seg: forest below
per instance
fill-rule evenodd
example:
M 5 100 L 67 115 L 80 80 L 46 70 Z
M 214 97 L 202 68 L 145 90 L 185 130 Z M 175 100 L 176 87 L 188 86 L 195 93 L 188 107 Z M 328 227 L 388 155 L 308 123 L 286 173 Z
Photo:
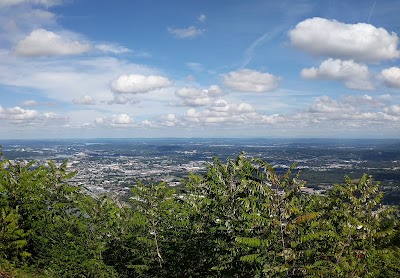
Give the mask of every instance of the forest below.
M 57 166 L 53 161 L 37 166 L 34 161 L 27 164 L 12 162 L 4 157 L 0 158 L 0 277 L 330 277 L 400 277 L 400 213 L 396 206 L 381 205 L 383 194 L 379 189 L 379 184 L 366 174 L 356 182 L 345 176 L 343 183 L 333 185 L 331 189 L 322 195 L 303 194 L 300 189 L 303 185 L 295 165 L 280 175 L 264 160 L 248 157 L 243 153 L 236 158 L 222 162 L 215 158 L 204 174 L 188 174 L 179 189 L 163 184 L 145 184 L 138 181 L 131 189 L 131 196 L 126 203 L 108 196 L 93 196 L 69 181 L 76 173 L 67 171 L 67 162 Z

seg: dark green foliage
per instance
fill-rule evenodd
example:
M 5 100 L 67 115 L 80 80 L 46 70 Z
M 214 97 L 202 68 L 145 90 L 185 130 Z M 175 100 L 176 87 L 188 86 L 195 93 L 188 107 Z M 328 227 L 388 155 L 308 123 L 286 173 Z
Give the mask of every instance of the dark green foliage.
M 208 240 L 212 241 L 213 249 L 209 251 L 213 264 L 211 269 L 215 271 L 214 275 L 223 276 L 266 274 L 271 275 L 285 271 L 292 252 L 288 240 L 290 234 L 288 222 L 300 214 L 298 206 L 300 202 L 298 192 L 301 185 L 296 176 L 292 177 L 293 166 L 282 176 L 278 176 L 268 163 L 255 159 L 246 159 L 242 153 L 236 160 L 229 160 L 225 165 L 216 159 L 204 178 L 192 177 L 189 183 L 195 193 L 194 206 L 198 208 L 198 213 L 202 216 L 203 228 L 206 232 Z
M 5 160 L 0 163 L 0 197 L 1 225 L 0 229 L 2 242 L 1 246 L 6 250 L 4 257 L 17 266 L 25 266 L 30 265 L 41 269 L 50 276 L 65 277 L 84 275 L 88 277 L 109 277 L 113 271 L 105 266 L 101 256 L 105 243 L 102 239 L 102 234 L 96 231 L 94 222 L 95 218 L 92 211 L 97 205 L 96 201 L 80 192 L 80 188 L 69 185 L 65 182 L 75 174 L 66 172 L 66 162 L 57 167 L 53 162 L 49 162 L 48 166 L 42 166 L 34 167 L 35 161 L 24 165 Z
M 19 227 L 19 221 L 21 217 L 17 209 L 12 209 L 8 207 L 2 207 L 0 213 L 0 249 L 1 251 L 0 256 L 0 260 L 4 259 L 11 261 L 17 261 L 20 259 L 24 260 L 26 258 L 30 256 L 30 253 L 26 252 L 25 249 L 27 243 L 26 239 L 26 234 L 24 230 Z
M 139 182 L 132 189 L 132 196 L 128 204 L 123 204 L 106 196 L 91 197 L 67 182 L 75 173 L 68 173 L 66 162 L 58 166 L 51 162 L 45 165 L 14 163 L 6 160 L 0 161 L 0 275 L 29 273 L 34 277 L 271 277 L 400 277 L 400 235 L 399 212 L 395 207 L 381 206 L 382 195 L 377 184 L 365 174 L 356 184 L 346 177 L 343 184 L 337 184 L 324 195 L 312 195 L 300 193 L 302 184 L 294 165 L 280 176 L 268 163 L 258 159 L 247 158 L 242 154 L 235 159 L 230 159 L 225 163 L 215 159 L 204 175 L 191 174 L 183 183 L 186 189 L 178 191 L 162 183 L 146 185 Z
M 147 186 L 139 182 L 132 189 L 131 207 L 124 209 L 125 215 L 124 223 L 118 237 L 113 240 L 106 256 L 107 262 L 115 266 L 121 276 L 128 277 L 169 277 L 180 276 L 179 273 L 185 273 L 189 275 L 200 275 L 199 264 L 202 258 L 198 250 L 202 239 L 195 232 L 193 228 L 194 222 L 191 221 L 192 211 L 185 199 L 187 197 L 177 195 L 174 189 L 162 183 L 156 185 L 152 184 Z
M 236 160 L 229 160 L 225 165 L 216 159 L 205 176 L 191 176 L 187 184 L 192 193 L 190 201 L 198 214 L 197 222 L 208 246 L 212 246 L 207 255 L 212 261 L 209 273 L 213 276 L 239 276 L 298 277 L 306 276 L 317 277 L 336 276 L 345 277 L 394 277 L 399 275 L 398 268 L 395 262 L 399 262 L 398 236 L 399 218 L 396 210 L 392 207 L 381 207 L 382 193 L 378 191 L 378 185 L 365 175 L 355 185 L 347 176 L 343 185 L 335 185 L 331 191 L 324 196 L 314 196 L 300 193 L 301 184 L 297 176 L 292 174 L 294 166 L 281 176 L 277 175 L 272 167 L 262 161 L 254 159 L 247 159 L 241 154 Z

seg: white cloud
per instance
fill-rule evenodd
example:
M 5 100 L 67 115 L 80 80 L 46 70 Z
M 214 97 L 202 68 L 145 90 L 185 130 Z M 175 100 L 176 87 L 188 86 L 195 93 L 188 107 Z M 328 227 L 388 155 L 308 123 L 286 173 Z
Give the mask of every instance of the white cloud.
M 113 82 L 112 81 L 111 87 L 114 92 L 119 93 L 128 93 L 132 94 L 145 93 L 155 90 L 163 88 L 172 84 L 167 78 L 160 76 L 146 76 L 135 74 L 130 75 L 123 75 Z
M 196 98 L 204 96 L 205 92 L 203 90 L 195 88 L 189 88 L 186 87 L 178 89 L 175 93 L 176 95 L 183 98 Z
M 147 120 L 143 120 L 137 125 L 138 127 L 147 128 L 157 129 L 164 128 L 169 128 L 178 127 L 182 126 L 182 121 L 173 113 L 168 113 L 170 114 L 165 114 L 154 118 L 154 119 L 150 120 L 146 119 Z
M 390 67 L 392 68 L 385 69 L 381 71 L 381 77 L 383 80 L 386 86 L 394 88 L 399 88 L 400 90 L 400 68 L 398 67 Z
M 95 104 L 95 100 L 90 96 L 88 95 L 83 96 L 82 98 L 78 99 L 73 99 L 73 103 L 75 104 L 82 105 L 93 105 Z
M 256 110 L 254 106 L 249 103 L 243 102 L 234 103 L 223 99 L 217 99 L 207 106 L 197 107 L 192 107 L 186 110 L 182 118 L 173 113 L 164 115 L 157 120 L 145 120 L 140 123 L 141 127 L 152 128 L 172 127 L 179 128 L 184 127 L 186 130 L 207 128 L 207 130 L 213 130 L 213 128 L 226 128 L 232 131 L 236 128 L 243 130 L 253 130 L 257 126 L 267 126 L 272 133 L 277 134 L 282 134 L 277 132 L 287 132 L 296 130 L 302 134 L 312 134 L 320 137 L 322 131 L 332 135 L 343 134 L 364 134 L 373 130 L 378 130 L 386 132 L 400 128 L 400 105 L 392 105 L 388 106 L 379 102 L 382 96 L 374 97 L 367 95 L 357 95 L 355 96 L 343 96 L 337 99 L 325 96 L 317 98 L 314 101 L 307 109 L 297 114 L 269 114 L 266 112 L 261 113 Z
M 264 124 L 274 124 L 281 121 L 281 117 L 277 115 L 264 115 L 257 113 L 252 105 L 247 103 L 231 104 L 224 100 L 220 99 L 215 101 L 207 108 L 203 110 L 199 111 L 194 108 L 191 108 L 186 111 L 184 118 L 188 123 L 196 124 L 234 124 L 232 125 L 239 124 L 253 125 Z
M 103 125 L 119 127 L 130 126 L 134 123 L 134 121 L 129 115 L 122 113 L 124 114 L 111 115 L 113 116 L 107 117 L 96 117 L 94 124 L 99 126 Z
M 51 112 L 49 113 L 44 113 L 42 117 L 41 118 L 47 123 L 55 124 L 59 124 L 64 123 L 64 124 L 70 121 L 69 117 L 63 116 L 61 116 L 55 113 Z
M 50 22 L 54 22 L 55 18 L 56 20 L 56 15 L 46 10 L 38 9 L 33 9 L 29 10 L 24 13 L 17 15 L 19 16 L 19 20 L 33 21 L 37 24 L 45 24 Z
M 314 113 L 348 113 L 354 111 L 355 109 L 354 107 L 348 104 L 339 102 L 335 100 L 334 100 L 327 96 L 323 96 L 316 99 L 312 105 L 309 110 L 309 112 Z
M 326 96 L 323 96 L 316 99 L 307 111 L 291 116 L 289 115 L 285 117 L 287 123 L 292 123 L 301 126 L 307 127 L 340 130 L 345 130 L 350 128 L 352 133 L 357 129 L 363 129 L 364 131 L 371 130 L 371 128 L 392 130 L 394 128 L 399 128 L 400 114 L 399 115 L 400 109 L 397 105 L 387 107 L 381 110 L 371 110 L 368 105 L 366 106 L 362 103 L 352 105 L 346 102 L 342 99 L 336 100 Z
M 385 108 L 384 111 L 389 114 L 392 115 L 400 116 L 400 105 L 392 105 L 390 106 Z
M 370 74 L 366 65 L 356 63 L 352 60 L 342 61 L 338 59 L 329 59 L 322 62 L 318 68 L 313 67 L 311 68 L 306 68 L 301 71 L 301 77 L 309 79 L 330 79 L 334 80 L 343 81 L 345 86 L 352 89 L 367 90 L 371 90 L 375 88 L 370 80 Z
M 119 114 L 121 115 L 114 115 L 111 120 L 113 124 L 132 124 L 133 122 L 133 121 L 128 115 L 124 114 Z
M 25 109 L 18 107 L 6 108 L 2 108 L 0 105 L 0 122 L 8 124 L 30 125 L 41 124 L 54 124 L 67 123 L 70 119 L 67 117 L 61 116 L 55 113 L 49 112 L 51 113 L 44 113 L 42 114 L 35 110 Z
M 144 75 L 159 75 L 159 71 L 153 68 L 131 63 L 112 57 L 88 57 L 84 56 L 64 57 L 57 57 L 57 59 L 35 59 L 27 61 L 16 56 L 7 51 L 0 50 L 0 83 L 7 86 L 13 86 L 25 89 L 30 91 L 41 97 L 49 98 L 52 103 L 41 103 L 41 105 L 50 106 L 56 101 L 60 103 L 70 103 L 72 99 L 79 99 L 90 92 L 90 95 L 96 100 L 98 105 L 104 104 L 104 107 L 98 107 L 114 113 L 120 113 L 119 108 L 107 105 L 108 102 L 113 100 L 113 94 L 110 90 L 110 81 L 127 72 Z M 86 121 L 92 121 L 93 118 L 86 118 Z M 125 94 L 126 98 L 130 95 Z M 133 100 L 129 99 L 128 102 Z
M 106 102 L 111 105 L 112 104 L 122 104 L 120 105 L 129 104 L 133 104 L 138 103 L 138 100 L 136 100 L 131 96 L 133 95 L 122 94 L 114 93 L 113 96 L 113 100 Z
M 204 90 L 208 93 L 209 96 L 213 97 L 220 96 L 223 92 L 219 86 L 217 85 L 211 85 L 208 89 Z
M 210 104 L 212 100 L 208 95 L 206 91 L 196 88 L 190 88 L 184 87 L 186 88 L 181 88 L 176 90 L 175 95 L 179 97 L 181 100 L 180 105 L 187 106 L 204 106 Z
M 0 7 L 0 46 L 10 48 L 14 46 L 25 38 L 34 30 L 40 28 L 58 28 L 57 22 L 57 15 L 49 11 L 44 7 L 33 8 L 28 5 L 23 5 L 19 6 L 15 6 L 3 8 Z
M 248 69 L 242 69 L 237 71 L 233 71 L 223 75 L 225 85 L 235 90 L 245 92 L 256 92 L 258 93 L 270 91 L 278 87 L 278 85 L 280 78 L 271 74 Z
M 99 125 L 105 124 L 104 123 L 104 118 L 102 117 L 96 117 L 94 122 L 94 124 Z
M 204 14 L 200 14 L 202 15 L 199 15 L 197 19 L 201 22 L 205 22 L 207 18 L 208 17 Z
M 176 116 L 173 114 L 169 114 L 165 116 L 165 117 L 167 121 L 171 121 L 172 122 L 176 120 Z
M 99 44 L 95 45 L 95 48 L 101 51 L 106 53 L 121 54 L 131 53 L 133 51 L 123 46 L 117 45 L 119 44 L 115 44 L 101 43 L 103 44 Z
M 0 119 L 6 120 L 15 123 L 22 123 L 26 121 L 32 120 L 38 117 L 39 115 L 38 111 L 33 110 L 29 110 L 23 109 L 17 106 L 12 108 L 5 109 L 1 107 L 0 108 Z
M 1 0 L 0 3 L 0 7 L 3 6 L 11 6 L 23 4 L 27 4 L 42 5 L 48 7 L 61 4 L 62 2 L 62 0 Z
M 142 127 L 149 128 L 158 128 L 159 126 L 160 125 L 156 125 L 158 124 L 154 122 L 149 120 L 143 120 L 141 123 Z
M 21 105 L 24 106 L 38 106 L 39 104 L 37 101 L 33 100 L 29 100 L 22 102 Z
M 26 38 L 22 40 L 17 44 L 15 49 L 15 53 L 20 56 L 26 56 L 30 57 L 43 56 L 68 55 L 75 55 L 83 53 L 89 51 L 92 47 L 88 44 L 83 44 L 77 41 L 73 41 L 65 39 L 58 35 L 53 32 L 42 29 L 36 29 L 29 34 Z
M 366 95 L 354 96 L 342 96 L 340 99 L 341 102 L 352 105 L 367 105 L 373 107 L 384 107 L 386 103 L 385 98 L 386 100 L 387 96 L 374 97 L 364 94 Z
M 192 88 L 188 87 L 180 88 L 175 91 L 175 95 L 180 98 L 179 105 L 196 107 L 197 106 L 206 106 L 211 104 L 216 97 L 221 95 L 222 91 L 218 85 L 212 85 L 207 89 Z
M 241 103 L 233 110 L 235 110 L 240 113 L 250 113 L 255 111 L 255 110 L 252 105 L 251 105 L 247 103 Z
M 32 9 L 29 15 L 30 15 L 42 20 L 43 21 L 47 22 L 56 18 L 56 15 L 53 13 L 46 10 L 38 9 Z
M 16 5 L 26 2 L 26 0 L 3 0 L 1 1 L 0 2 L 0 6 L 9 6 Z
M 390 33 L 382 28 L 377 28 L 372 25 L 363 23 L 351 24 L 342 23 L 335 20 L 331 20 L 315 17 L 316 18 L 307 19 L 297 24 L 295 28 L 290 31 L 289 35 L 292 45 L 301 49 L 306 52 L 311 54 L 343 59 L 352 59 L 360 61 L 379 61 L 400 58 L 400 53 L 397 49 L 399 38 L 395 33 Z
M 187 28 L 175 28 L 177 29 L 171 28 L 167 28 L 167 31 L 171 34 L 175 36 L 177 38 L 183 39 L 192 38 L 202 35 L 205 31 L 205 29 L 199 29 L 193 26 L 191 26 Z
M 175 126 L 178 122 L 178 120 L 175 114 L 171 113 L 166 115 L 165 115 L 161 117 L 161 124 L 162 126 L 171 127 Z
M 40 102 L 33 100 L 26 100 L 28 101 L 24 101 L 19 105 L 27 107 L 40 106 L 56 106 L 56 103 L 54 102 Z

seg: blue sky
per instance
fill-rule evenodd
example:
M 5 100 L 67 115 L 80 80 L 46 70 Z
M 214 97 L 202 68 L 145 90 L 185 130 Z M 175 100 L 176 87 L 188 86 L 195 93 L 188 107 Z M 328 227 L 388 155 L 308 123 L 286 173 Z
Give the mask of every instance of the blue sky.
M 400 138 L 400 54 L 399 45 L 400 23 L 400 0 L 360 1 L 337 1 L 197 0 L 122 0 L 110 1 L 78 0 L 0 0 L 0 138 L 172 137 L 327 137 L 350 138 Z

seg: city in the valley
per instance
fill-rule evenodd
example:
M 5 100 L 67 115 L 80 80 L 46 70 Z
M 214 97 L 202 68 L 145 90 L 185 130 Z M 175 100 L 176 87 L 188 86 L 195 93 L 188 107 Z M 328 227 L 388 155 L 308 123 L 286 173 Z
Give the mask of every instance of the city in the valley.
M 202 173 L 206 171 L 208 163 L 212 163 L 214 156 L 224 162 L 229 158 L 234 158 L 242 152 L 247 156 L 260 158 L 272 165 L 278 173 L 284 171 L 294 163 L 305 185 L 303 190 L 317 195 L 335 183 L 341 183 L 345 174 L 356 181 L 365 172 L 381 183 L 381 188 L 385 193 L 385 203 L 399 203 L 400 189 L 400 140 L 286 139 L 188 139 L 163 138 L 165 139 L 100 139 L 58 140 L 1 140 L 3 157 L 13 161 L 27 162 L 34 159 L 39 164 L 44 164 L 50 160 L 60 163 L 67 160 L 69 170 L 78 172 L 69 182 L 80 185 L 93 195 L 108 193 L 123 197 L 129 194 L 129 189 L 139 180 L 146 183 L 166 182 L 169 186 L 180 186 L 182 180 L 190 173 Z

